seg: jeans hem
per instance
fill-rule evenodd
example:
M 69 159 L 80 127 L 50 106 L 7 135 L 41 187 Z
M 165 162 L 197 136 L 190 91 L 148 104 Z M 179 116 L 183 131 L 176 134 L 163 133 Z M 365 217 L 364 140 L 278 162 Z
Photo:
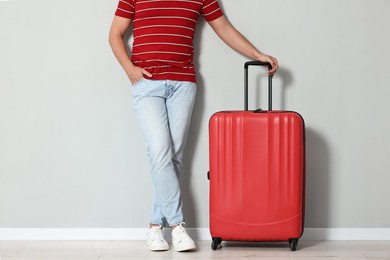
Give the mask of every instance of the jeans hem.
M 163 223 L 153 222 L 152 221 L 148 224 L 152 225 L 156 225 L 163 226 L 164 228 L 164 224 Z

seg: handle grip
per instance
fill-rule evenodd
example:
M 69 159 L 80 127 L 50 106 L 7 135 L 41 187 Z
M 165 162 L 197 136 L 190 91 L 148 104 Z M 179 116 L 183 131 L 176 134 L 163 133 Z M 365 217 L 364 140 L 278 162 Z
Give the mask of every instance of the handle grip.
M 244 73 L 245 71 L 244 80 L 244 110 L 248 112 L 248 67 L 251 66 L 267 66 L 270 71 L 272 68 L 271 64 L 267 62 L 255 61 L 249 61 L 244 64 Z M 272 75 L 268 75 L 268 110 L 272 112 Z

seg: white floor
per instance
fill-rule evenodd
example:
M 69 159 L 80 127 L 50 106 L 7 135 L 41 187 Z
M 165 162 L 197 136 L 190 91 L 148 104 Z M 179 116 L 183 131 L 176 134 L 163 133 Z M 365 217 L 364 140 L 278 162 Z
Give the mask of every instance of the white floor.
M 390 241 L 299 241 L 298 249 L 294 252 L 290 251 L 287 243 L 263 243 L 223 242 L 222 247 L 215 251 L 210 248 L 210 241 L 197 241 L 198 246 L 198 250 L 191 252 L 184 252 L 180 253 L 173 250 L 162 252 L 150 252 L 147 248 L 144 241 L 116 241 L 0 241 L 0 260 L 104 260 L 147 259 L 267 259 L 278 260 L 287 259 L 291 260 L 306 259 L 322 260 L 320 259 L 383 260 L 390 260 Z

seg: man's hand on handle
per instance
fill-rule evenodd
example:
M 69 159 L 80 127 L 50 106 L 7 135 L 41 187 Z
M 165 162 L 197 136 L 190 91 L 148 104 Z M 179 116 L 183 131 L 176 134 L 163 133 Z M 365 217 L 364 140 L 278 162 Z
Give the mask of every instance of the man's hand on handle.
M 262 62 L 267 62 L 271 64 L 272 69 L 268 71 L 269 76 L 270 75 L 274 75 L 277 70 L 279 67 L 279 65 L 277 59 L 269 55 L 264 54 L 260 54 L 260 55 L 256 57 L 256 60 L 258 60 Z

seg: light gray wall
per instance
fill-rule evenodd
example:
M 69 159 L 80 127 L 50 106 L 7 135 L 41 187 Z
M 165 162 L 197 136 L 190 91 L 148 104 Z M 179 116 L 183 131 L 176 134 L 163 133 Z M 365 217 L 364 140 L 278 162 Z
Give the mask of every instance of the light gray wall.
M 108 32 L 117 3 L 113 0 L 69 0 L 65 1 L 31 0 L 31 1 L 0 2 L 0 227 L 143 227 L 147 225 L 151 187 L 143 140 L 132 110 L 131 85 L 111 52 L 108 42 Z M 238 1 L 220 0 L 228 18 L 246 37 L 263 51 L 274 55 L 279 59 L 281 67 L 274 80 L 274 107 L 299 111 L 306 120 L 307 134 L 307 182 L 306 227 L 390 227 L 390 206 L 388 202 L 390 177 L 390 124 L 389 117 L 390 19 L 388 13 L 390 2 L 386 0 L 313 0 L 275 1 L 253 0 Z M 208 119 L 217 110 L 242 109 L 243 64 L 247 59 L 231 50 L 220 41 L 206 23 L 201 21 L 196 40 L 196 64 L 199 69 L 199 88 L 185 164 L 186 174 L 183 180 L 184 197 L 187 223 L 193 227 L 208 227 Z M 265 95 L 264 70 L 251 68 L 251 93 Z M 250 106 L 266 106 L 264 98 L 253 97 Z

